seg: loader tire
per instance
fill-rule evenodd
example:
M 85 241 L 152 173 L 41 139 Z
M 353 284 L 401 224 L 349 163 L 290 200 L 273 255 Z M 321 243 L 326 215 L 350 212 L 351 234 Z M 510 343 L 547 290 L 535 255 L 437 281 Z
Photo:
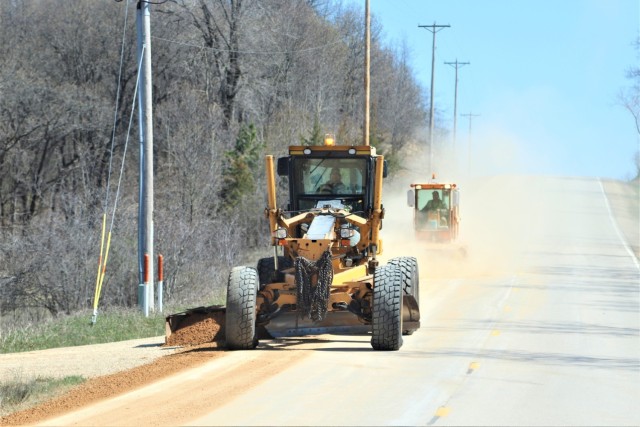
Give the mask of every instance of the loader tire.
M 400 269 L 394 265 L 377 266 L 374 275 L 373 303 L 372 324 L 372 335 L 371 344 L 374 350 L 389 350 L 394 351 L 399 350 L 403 343 L 402 332 L 402 274 Z
M 226 312 L 225 326 L 226 342 L 228 349 L 235 350 L 254 349 L 258 343 L 256 332 L 256 302 L 258 283 L 258 275 L 256 269 L 251 267 L 234 267 L 229 275 L 227 289 Z
M 417 258 L 405 256 L 403 257 L 399 257 L 389 260 L 388 264 L 397 266 L 401 270 L 402 274 L 403 290 L 404 294 L 413 296 L 419 305 L 419 275 Z
M 293 264 L 289 258 L 282 256 L 278 256 L 278 271 L 275 271 L 274 260 L 273 256 L 259 259 L 257 265 L 257 270 L 259 278 L 260 290 L 266 285 L 271 283 L 284 281 L 284 275 L 282 270 L 292 267 Z

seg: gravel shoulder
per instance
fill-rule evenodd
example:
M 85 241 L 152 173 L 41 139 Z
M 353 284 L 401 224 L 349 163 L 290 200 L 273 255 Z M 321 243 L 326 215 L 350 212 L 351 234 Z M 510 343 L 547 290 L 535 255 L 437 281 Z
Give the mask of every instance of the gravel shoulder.
M 4 354 L 0 355 L 0 381 L 9 381 L 18 379 L 25 380 L 41 377 L 62 378 L 69 376 L 81 376 L 87 379 L 97 377 L 132 368 L 152 362 L 158 358 L 176 352 L 177 347 L 163 347 L 165 340 L 164 336 L 156 337 L 101 344 L 50 349 L 44 350 Z

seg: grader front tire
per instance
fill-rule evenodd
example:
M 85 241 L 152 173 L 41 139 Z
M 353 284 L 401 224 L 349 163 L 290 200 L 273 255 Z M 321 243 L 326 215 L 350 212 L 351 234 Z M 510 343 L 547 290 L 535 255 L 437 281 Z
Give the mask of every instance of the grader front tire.
M 399 350 L 403 343 L 402 332 L 402 274 L 400 269 L 396 265 L 377 266 L 374 275 L 373 304 L 372 323 L 372 335 L 371 344 L 374 350 L 393 351 Z
M 227 348 L 234 350 L 241 350 L 252 349 L 256 347 L 258 343 L 256 332 L 256 302 L 257 290 L 259 281 L 256 269 L 251 267 L 234 267 L 229 276 L 227 288 L 227 303 L 225 324 L 226 342 Z

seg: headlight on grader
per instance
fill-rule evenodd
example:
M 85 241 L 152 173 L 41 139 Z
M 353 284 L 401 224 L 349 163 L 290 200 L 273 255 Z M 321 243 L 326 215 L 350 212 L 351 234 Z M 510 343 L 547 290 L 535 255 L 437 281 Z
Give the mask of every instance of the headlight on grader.
M 353 229 L 349 228 L 349 226 L 344 224 L 340 230 L 340 237 L 343 239 L 348 239 L 354 236 L 354 234 Z
M 272 233 L 274 238 L 277 240 L 277 244 L 280 246 L 286 246 L 287 229 L 281 227 L 277 229 Z
M 355 233 L 354 229 L 351 228 L 349 224 L 342 224 L 340 230 L 340 245 L 344 247 L 346 247 L 353 246 L 353 242 L 350 240 L 354 237 Z

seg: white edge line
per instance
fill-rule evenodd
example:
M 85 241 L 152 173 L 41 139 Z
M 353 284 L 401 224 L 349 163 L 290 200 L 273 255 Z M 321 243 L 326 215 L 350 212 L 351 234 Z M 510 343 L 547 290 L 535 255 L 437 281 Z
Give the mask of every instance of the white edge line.
M 626 250 L 629 254 L 634 262 L 637 269 L 640 270 L 640 264 L 635 254 L 628 244 L 623 235 L 613 215 L 612 210 L 601 179 L 597 179 L 604 198 L 609 217 L 619 238 Z

